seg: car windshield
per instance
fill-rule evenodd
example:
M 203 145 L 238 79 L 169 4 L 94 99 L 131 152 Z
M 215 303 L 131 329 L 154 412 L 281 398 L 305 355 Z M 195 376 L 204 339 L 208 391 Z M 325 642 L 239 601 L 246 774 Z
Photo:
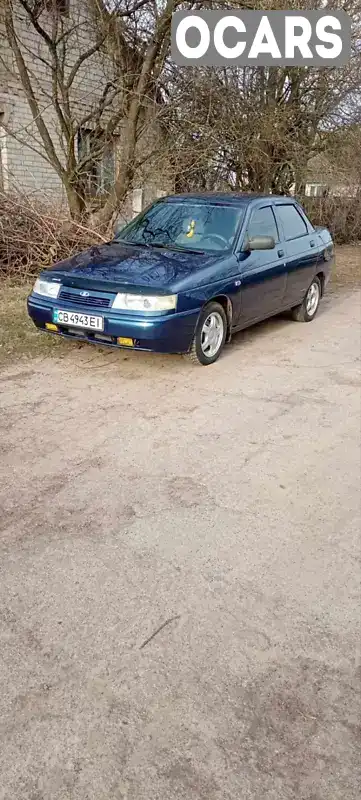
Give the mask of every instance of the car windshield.
M 231 248 L 243 214 L 243 208 L 227 205 L 221 205 L 214 203 L 180 202 L 170 202 L 162 201 L 156 203 L 142 215 L 137 218 L 118 234 L 117 240 L 139 245 L 197 252 L 227 251 Z

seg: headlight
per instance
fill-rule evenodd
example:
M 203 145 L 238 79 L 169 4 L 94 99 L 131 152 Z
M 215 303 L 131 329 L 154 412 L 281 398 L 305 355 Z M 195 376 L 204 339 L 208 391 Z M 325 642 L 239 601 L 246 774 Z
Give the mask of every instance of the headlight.
M 61 284 L 44 280 L 40 278 L 36 280 L 33 288 L 33 292 L 47 297 L 54 298 L 54 299 L 58 297 L 61 286 Z
M 177 295 L 159 296 L 135 294 L 118 293 L 115 298 L 112 305 L 112 309 L 118 309 L 136 311 L 164 311 L 176 309 Z

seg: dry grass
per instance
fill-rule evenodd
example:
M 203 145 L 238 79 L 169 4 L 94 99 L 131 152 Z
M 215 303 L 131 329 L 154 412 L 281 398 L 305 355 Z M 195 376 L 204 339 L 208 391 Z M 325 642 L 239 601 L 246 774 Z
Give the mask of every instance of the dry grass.
M 0 321 L 0 365 L 7 363 L 22 357 L 27 358 L 39 356 L 59 355 L 70 352 L 72 348 L 87 346 L 80 343 L 73 343 L 51 335 L 39 332 L 28 317 L 26 307 L 26 298 L 31 289 L 31 284 L 16 286 L 3 282 L 1 286 Z M 361 284 L 361 245 L 346 245 L 337 247 L 337 263 L 331 286 L 336 290 L 352 287 Z
M 352 287 L 361 283 L 361 243 L 353 245 L 347 245 L 339 246 L 336 251 L 336 266 L 331 284 L 336 288 L 340 288 L 343 286 L 348 286 Z
M 21 357 L 30 357 L 56 355 L 68 350 L 76 344 L 38 331 L 27 314 L 26 299 L 33 284 L 14 286 L 2 282 L 1 286 L 0 321 L 0 364 L 8 363 Z

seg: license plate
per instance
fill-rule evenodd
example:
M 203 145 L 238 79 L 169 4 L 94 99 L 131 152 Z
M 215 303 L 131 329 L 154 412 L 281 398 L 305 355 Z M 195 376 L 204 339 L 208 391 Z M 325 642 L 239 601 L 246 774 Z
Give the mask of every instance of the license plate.
M 55 323 L 67 325 L 74 327 L 97 330 L 98 331 L 103 331 L 104 327 L 104 321 L 103 317 L 90 315 L 76 312 L 57 309 L 53 313 L 53 319 Z

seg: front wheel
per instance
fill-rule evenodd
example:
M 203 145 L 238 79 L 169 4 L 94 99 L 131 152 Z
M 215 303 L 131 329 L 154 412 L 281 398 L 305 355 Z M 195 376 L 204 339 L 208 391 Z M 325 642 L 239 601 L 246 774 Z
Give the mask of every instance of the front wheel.
M 302 303 L 298 306 L 292 309 L 292 315 L 294 320 L 301 322 L 309 322 L 313 320 L 317 312 L 321 297 L 321 284 L 319 278 L 315 277 L 309 287 Z
M 203 365 L 208 365 L 214 363 L 218 358 L 223 348 L 226 339 L 227 327 L 227 320 L 225 312 L 223 308 L 219 303 L 210 302 L 202 311 L 199 317 L 192 345 L 188 356 L 193 363 L 197 363 Z

